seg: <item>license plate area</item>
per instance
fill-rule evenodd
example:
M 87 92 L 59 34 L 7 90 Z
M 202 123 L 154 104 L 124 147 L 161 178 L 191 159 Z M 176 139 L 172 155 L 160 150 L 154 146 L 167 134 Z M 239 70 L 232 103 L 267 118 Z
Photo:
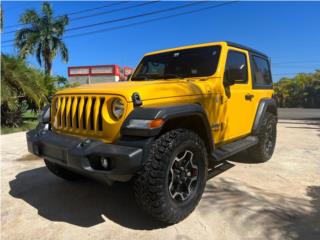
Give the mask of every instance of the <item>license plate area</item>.
M 41 155 L 48 156 L 46 157 L 52 158 L 56 160 L 60 161 L 64 163 L 66 163 L 67 157 L 67 151 L 64 149 L 49 145 L 43 145 L 41 148 Z

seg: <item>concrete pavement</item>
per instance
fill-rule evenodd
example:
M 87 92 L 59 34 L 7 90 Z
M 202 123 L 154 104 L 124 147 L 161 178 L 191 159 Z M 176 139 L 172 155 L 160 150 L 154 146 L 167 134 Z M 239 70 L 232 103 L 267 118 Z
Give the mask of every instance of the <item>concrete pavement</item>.
M 300 239 L 319 239 L 320 233 L 320 127 L 319 122 L 280 120 L 278 127 L 278 140 L 274 156 L 269 162 L 261 164 L 247 164 L 245 153 L 236 158 L 235 166 L 222 174 L 208 181 L 204 195 L 198 207 L 187 219 L 173 226 L 166 226 L 152 219 L 140 211 L 135 204 L 130 184 L 117 184 L 111 187 L 87 180 L 73 183 L 67 182 L 52 175 L 44 166 L 43 161 L 27 153 L 24 133 L 18 133 L 1 136 L 1 213 L 2 239 L 131 239 L 164 239 L 168 240 L 175 239 L 184 240 L 195 239 Z

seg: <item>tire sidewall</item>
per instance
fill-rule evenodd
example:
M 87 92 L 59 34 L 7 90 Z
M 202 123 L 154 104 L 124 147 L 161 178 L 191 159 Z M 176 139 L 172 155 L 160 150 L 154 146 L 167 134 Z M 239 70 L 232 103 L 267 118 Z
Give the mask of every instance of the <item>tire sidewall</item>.
M 276 136 L 277 132 L 276 125 L 276 120 L 273 114 L 267 114 L 265 121 L 264 128 L 262 132 L 263 135 L 261 140 L 263 141 L 262 146 L 263 151 L 264 159 L 270 159 L 272 156 L 275 148 L 276 142 Z M 270 152 L 267 152 L 266 147 L 266 137 L 267 139 L 266 132 L 269 130 L 267 129 L 269 124 L 271 125 L 272 131 L 272 147 Z
M 250 161 L 253 163 L 262 163 L 268 161 L 272 157 L 275 147 L 276 143 L 277 131 L 277 122 L 276 117 L 273 113 L 266 112 L 265 116 L 263 117 L 262 122 L 259 133 L 258 132 L 257 136 L 259 140 L 258 144 L 248 149 L 249 157 Z M 273 134 L 272 139 L 273 137 L 272 144 L 272 148 L 269 154 L 266 150 L 266 135 L 267 127 L 270 123 L 271 125 Z

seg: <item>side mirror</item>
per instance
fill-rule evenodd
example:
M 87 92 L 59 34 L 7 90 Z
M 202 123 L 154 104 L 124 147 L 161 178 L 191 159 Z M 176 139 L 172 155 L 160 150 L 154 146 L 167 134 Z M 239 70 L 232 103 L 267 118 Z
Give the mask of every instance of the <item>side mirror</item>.
M 130 74 L 128 75 L 126 80 L 129 81 L 132 75 L 133 74 Z

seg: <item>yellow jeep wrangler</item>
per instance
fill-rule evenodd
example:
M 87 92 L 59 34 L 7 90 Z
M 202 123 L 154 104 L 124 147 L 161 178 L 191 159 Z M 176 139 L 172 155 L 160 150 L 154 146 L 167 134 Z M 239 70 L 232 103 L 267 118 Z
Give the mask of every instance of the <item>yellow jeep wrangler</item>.
M 269 58 L 263 53 L 241 45 L 229 42 L 213 42 L 152 52 L 145 55 L 128 81 L 87 85 L 60 91 L 53 97 L 51 105 L 46 106 L 41 115 L 41 120 L 37 128 L 27 133 L 28 151 L 44 158 L 45 163 L 49 170 L 58 176 L 68 180 L 78 179 L 82 175 L 92 177 L 110 184 L 115 181 L 123 182 L 133 180 L 136 199 L 143 209 L 156 218 L 167 223 L 176 223 L 190 214 L 199 202 L 211 171 L 223 161 L 246 149 L 249 160 L 253 162 L 263 162 L 270 159 L 274 151 L 276 139 L 277 109 L 272 97 L 273 91 Z

